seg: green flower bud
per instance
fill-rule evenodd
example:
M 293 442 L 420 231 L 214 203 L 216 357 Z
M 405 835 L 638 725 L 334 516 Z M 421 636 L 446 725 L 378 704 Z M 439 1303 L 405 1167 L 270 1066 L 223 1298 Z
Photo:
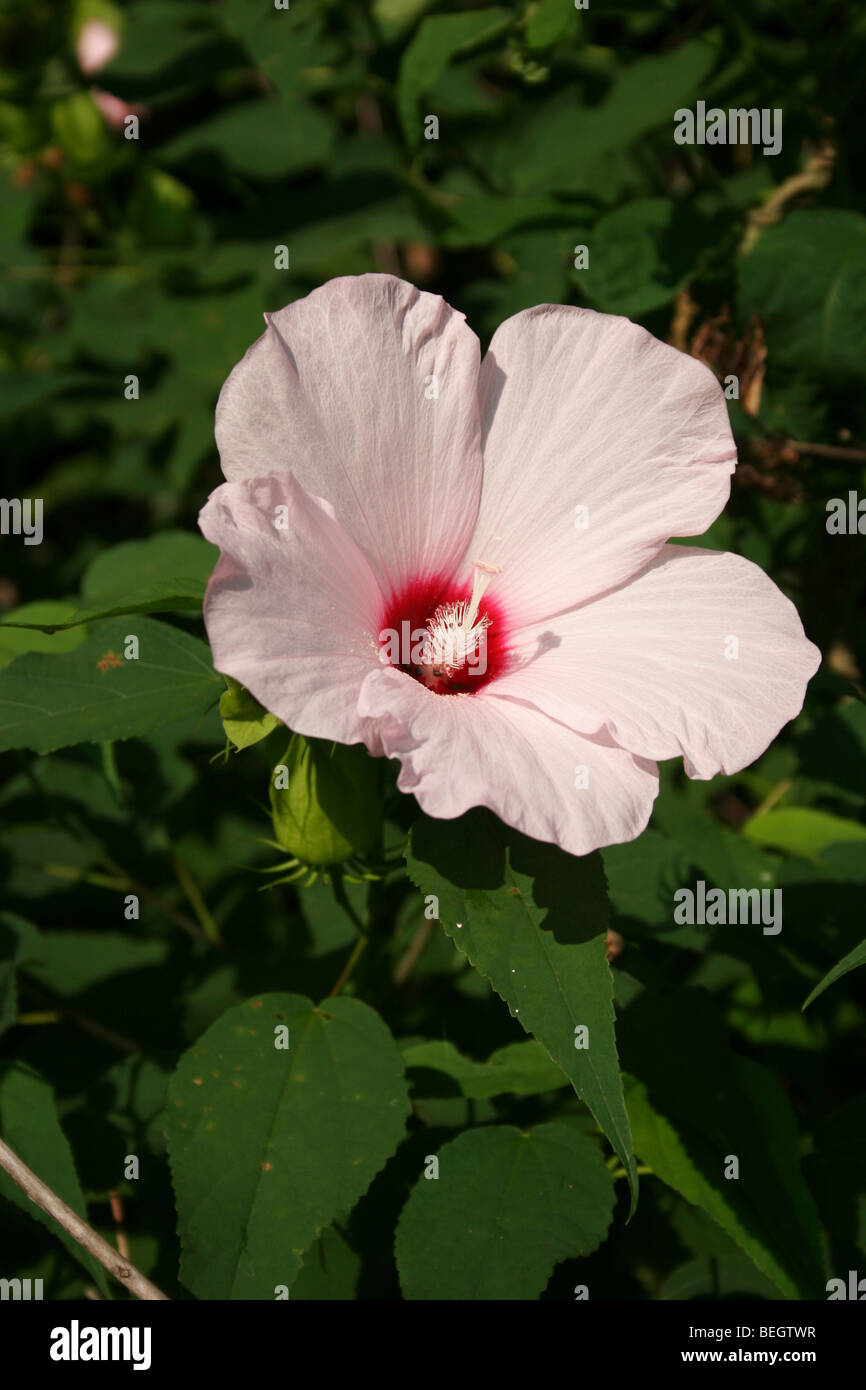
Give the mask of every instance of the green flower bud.
M 106 161 L 113 152 L 112 141 L 107 131 L 104 119 L 89 93 L 82 90 L 53 103 L 51 110 L 51 123 L 54 137 L 74 165 L 91 168 Z
M 379 770 L 363 745 L 344 745 L 306 738 L 295 734 L 283 759 L 274 769 L 271 777 L 270 796 L 275 838 L 279 845 L 305 864 L 315 866 L 341 863 L 356 854 L 367 852 L 377 845 L 381 833 L 382 809 Z
M 195 197 L 188 187 L 173 176 L 159 169 L 144 169 L 129 205 L 130 219 L 142 241 L 160 246 L 182 245 L 190 241 L 194 233 Z

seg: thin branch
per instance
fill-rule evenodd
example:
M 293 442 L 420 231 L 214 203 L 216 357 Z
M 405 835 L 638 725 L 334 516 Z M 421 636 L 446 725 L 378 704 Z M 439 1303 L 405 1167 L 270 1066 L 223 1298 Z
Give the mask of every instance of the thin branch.
M 169 856 L 176 876 L 194 911 L 204 933 L 210 942 L 216 945 L 222 945 L 219 929 L 191 873 L 173 850 L 169 850 Z
M 857 463 L 866 462 L 866 450 L 842 445 L 832 445 L 811 443 L 792 440 L 784 440 L 785 446 L 794 449 L 800 454 L 810 453 L 818 457 L 822 457 Z
M 0 1165 L 33 1202 L 49 1215 L 80 1245 L 96 1258 L 112 1276 L 139 1299 L 153 1301 L 169 1301 L 167 1296 L 126 1260 L 31 1170 L 4 1141 L 0 1139 Z
M 141 1044 L 105 1026 L 83 1014 L 67 1007 L 37 983 L 26 971 L 21 971 L 20 977 L 30 991 L 43 1001 L 55 1005 L 53 1010 L 61 1019 L 73 1023 L 93 1036 L 125 1052 L 136 1053 L 143 1051 Z M 19 1015 L 17 1023 L 34 1023 L 35 1016 Z
M 130 1249 L 128 1239 L 124 1227 L 124 1212 L 122 1199 L 116 1189 L 110 1189 L 109 1194 L 110 1208 L 115 1227 L 115 1237 L 118 1251 L 123 1259 L 128 1261 L 130 1257 Z
M 790 176 L 777 186 L 763 204 L 750 210 L 747 216 L 746 226 L 741 245 L 741 252 L 748 252 L 759 238 L 763 230 L 779 222 L 783 217 L 789 202 L 802 194 L 818 192 L 829 184 L 833 176 L 836 152 L 830 141 L 824 140 L 808 159 L 803 170 Z
M 425 919 L 419 927 L 411 943 L 397 964 L 393 972 L 392 981 L 395 986 L 401 986 L 405 983 L 427 946 L 438 922 L 434 919 Z
M 164 917 L 196 940 L 208 941 L 207 935 L 197 923 L 165 901 L 157 892 L 136 878 L 111 858 L 101 843 L 75 815 L 57 815 L 52 807 L 52 818 L 66 831 L 92 847 L 101 864 L 113 877 L 92 871 L 88 872 L 74 866 L 59 864 L 44 865 L 45 871 L 54 877 L 66 878 L 123 893 L 131 892 L 150 904 Z M 27 763 L 24 772 L 39 799 L 48 804 L 47 794 L 33 772 L 32 763 Z M 223 946 L 219 938 L 213 945 Z
M 785 778 L 775 785 L 768 794 L 751 814 L 750 819 L 754 819 L 768 813 L 787 793 L 793 783 L 793 779 Z
M 129 890 L 153 905 L 160 914 L 197 940 L 207 940 L 207 936 L 197 923 L 165 901 L 157 892 L 130 874 L 101 850 L 103 863 L 115 874 L 124 878 Z
M 83 870 L 75 866 L 56 863 L 46 863 L 43 870 L 52 877 L 78 882 L 120 893 L 133 893 L 154 907 L 156 911 L 196 940 L 207 940 L 205 934 L 194 921 L 162 899 L 158 893 L 129 874 L 105 854 L 101 862 L 112 871 L 110 876 L 97 872 Z

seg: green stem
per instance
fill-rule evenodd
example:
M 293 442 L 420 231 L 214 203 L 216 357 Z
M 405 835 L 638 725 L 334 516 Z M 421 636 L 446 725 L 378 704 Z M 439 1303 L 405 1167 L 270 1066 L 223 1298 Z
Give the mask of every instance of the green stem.
M 336 901 L 352 922 L 359 934 L 366 937 L 366 927 L 348 899 L 342 875 L 338 871 L 333 874 L 331 881 L 334 894 Z
M 338 979 L 330 992 L 329 997 L 335 997 L 340 994 L 344 986 L 351 976 L 367 944 L 367 937 L 359 936 L 354 946 L 351 954 Z
M 123 790 L 117 765 L 114 743 L 110 741 L 103 741 L 101 745 L 102 770 L 106 780 L 114 792 L 119 803 L 123 801 Z
M 170 858 L 177 878 L 208 940 L 215 944 L 222 943 L 219 929 L 198 887 L 189 871 L 174 852 L 170 852 Z
M 47 863 L 43 866 L 46 874 L 52 877 L 61 878 L 119 892 L 123 892 L 129 889 L 130 881 L 124 877 L 114 877 L 96 872 L 88 872 L 73 866 L 51 863 Z
M 776 785 L 752 813 L 753 817 L 758 817 L 767 814 L 786 794 L 792 785 L 793 778 L 784 778 Z
M 330 997 L 338 996 L 351 976 L 367 944 L 367 933 L 364 925 L 348 898 L 342 876 L 338 871 L 332 877 L 331 882 L 335 898 L 337 902 L 355 926 L 358 936 L 351 953 L 338 979 L 330 992 Z

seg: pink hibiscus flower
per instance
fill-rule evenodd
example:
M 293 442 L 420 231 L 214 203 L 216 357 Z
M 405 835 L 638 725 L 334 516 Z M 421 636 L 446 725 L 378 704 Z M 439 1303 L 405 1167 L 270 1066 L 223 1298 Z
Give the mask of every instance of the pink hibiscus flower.
M 81 72 L 89 76 L 98 71 L 114 58 L 119 50 L 120 40 L 117 32 L 102 20 L 95 19 L 84 22 L 78 34 L 75 45 L 77 58 Z M 92 99 L 109 125 L 119 130 L 123 127 L 127 117 L 131 115 L 146 115 L 146 107 L 130 104 L 109 92 L 94 86 L 90 89 Z
M 683 755 L 689 776 L 704 779 L 749 765 L 797 712 L 820 659 L 792 604 L 754 564 L 733 554 L 666 544 L 670 536 L 700 535 L 725 506 L 736 455 L 722 392 L 710 370 L 627 320 L 573 307 L 538 306 L 501 325 L 484 359 L 464 317 L 438 297 L 385 274 L 338 278 L 275 314 L 223 386 L 216 413 L 216 435 L 226 479 L 201 510 L 200 528 L 223 552 L 206 591 L 205 620 L 217 669 L 237 679 L 290 729 L 400 759 L 399 783 L 431 816 L 450 818 L 484 805 L 517 830 L 576 854 L 636 837 L 647 823 L 658 786 L 656 760 Z
M 93 19 L 85 22 L 78 33 L 75 44 L 76 54 L 80 69 L 84 74 L 91 75 L 106 65 L 117 54 L 119 47 L 119 38 L 117 32 L 103 20 Z

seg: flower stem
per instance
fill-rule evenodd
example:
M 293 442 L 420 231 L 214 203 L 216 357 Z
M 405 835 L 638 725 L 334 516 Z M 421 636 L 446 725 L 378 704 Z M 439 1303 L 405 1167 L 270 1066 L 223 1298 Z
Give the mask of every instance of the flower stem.
M 364 925 L 348 898 L 342 876 L 339 872 L 334 872 L 331 881 L 335 899 L 356 927 L 358 936 L 351 953 L 338 979 L 330 992 L 330 997 L 335 997 L 340 994 L 344 986 L 351 976 L 367 944 L 368 939 Z

